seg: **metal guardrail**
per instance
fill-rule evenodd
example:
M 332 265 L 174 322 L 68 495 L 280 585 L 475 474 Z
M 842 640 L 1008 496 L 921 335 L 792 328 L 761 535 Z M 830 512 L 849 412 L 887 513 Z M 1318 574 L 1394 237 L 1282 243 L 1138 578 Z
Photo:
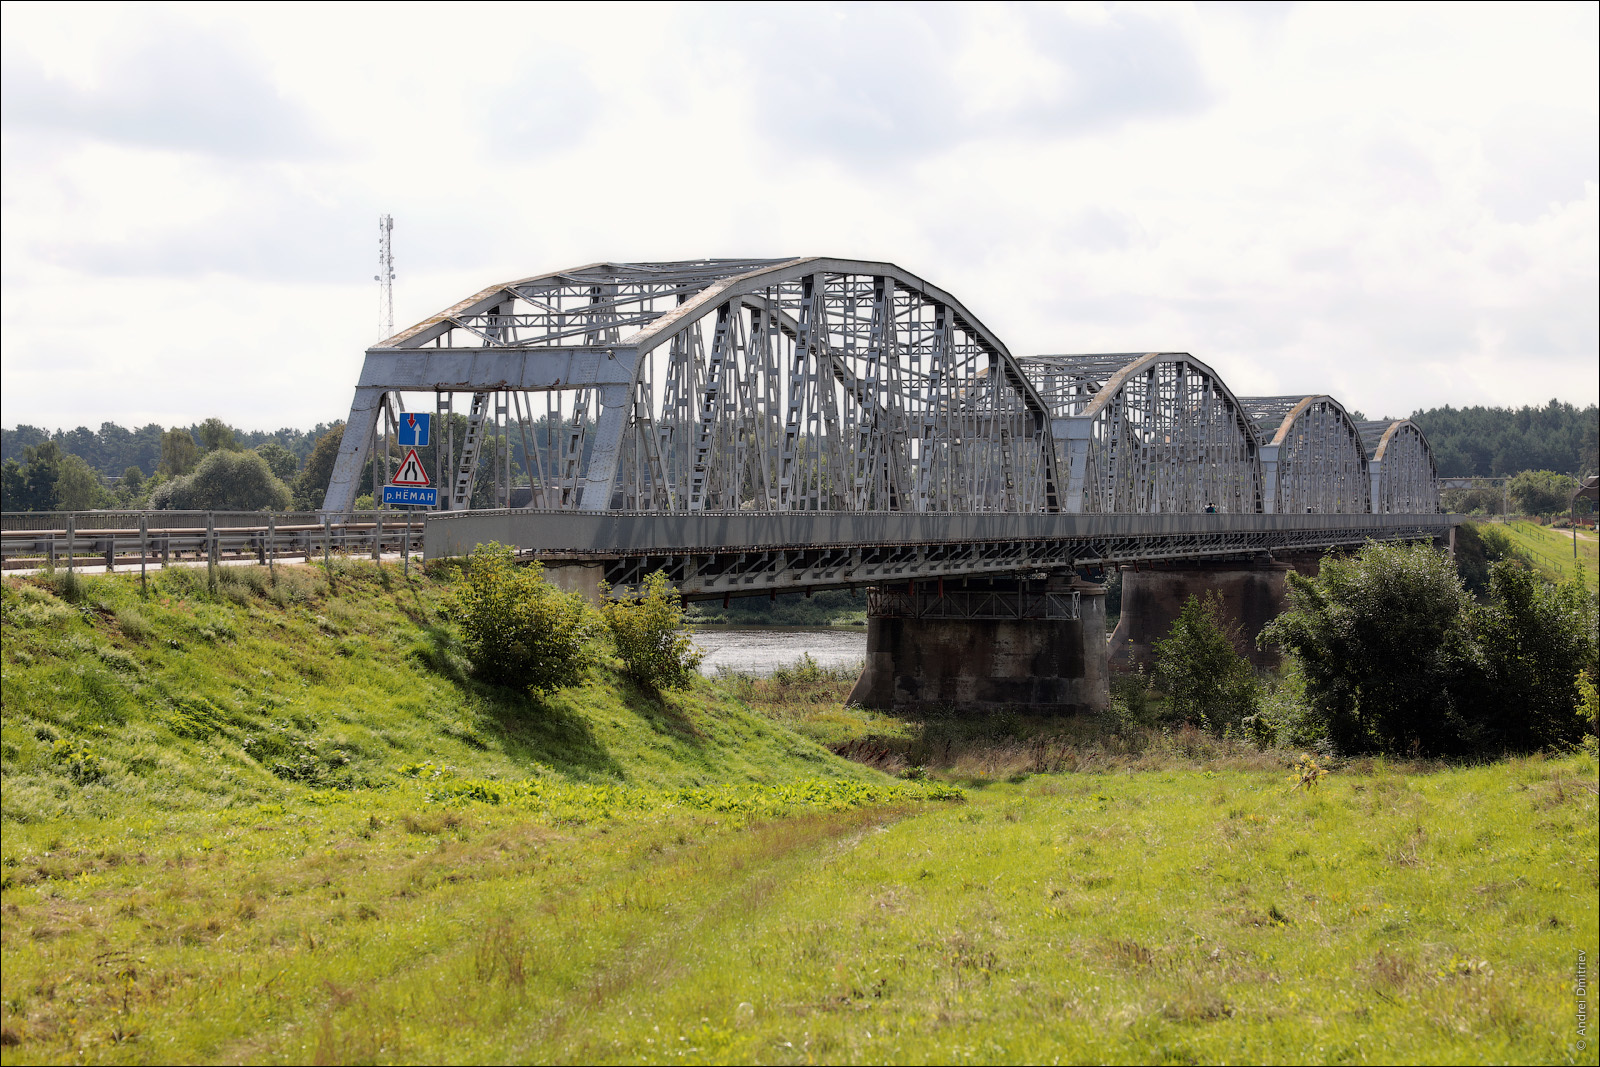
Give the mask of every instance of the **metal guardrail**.
M 0 565 L 9 570 L 64 566 L 71 570 L 101 567 L 109 573 L 119 566 L 166 565 L 187 560 L 213 563 L 253 561 L 266 565 L 278 560 L 329 558 L 363 552 L 376 558 L 386 552 L 421 553 L 425 525 L 420 517 L 380 512 L 356 513 L 338 523 L 311 513 L 193 512 L 80 512 L 76 513 L 5 513 L 0 519 Z

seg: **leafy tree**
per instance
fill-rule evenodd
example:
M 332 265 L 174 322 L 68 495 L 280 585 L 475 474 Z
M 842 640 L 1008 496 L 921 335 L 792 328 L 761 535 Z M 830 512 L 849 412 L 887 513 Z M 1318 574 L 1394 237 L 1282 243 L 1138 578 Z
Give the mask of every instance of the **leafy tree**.
M 23 450 L 23 463 L 18 463 L 14 458 L 6 461 L 3 474 L 4 509 L 10 511 L 55 511 L 58 503 L 57 483 L 59 479 L 63 454 L 55 441 L 46 440 Z
M 161 509 L 224 511 L 281 510 L 290 506 L 291 494 L 287 487 L 273 475 L 263 458 L 255 452 L 216 451 L 208 454 L 190 475 L 167 482 L 151 493 L 151 507 Z
M 205 420 L 198 428 L 200 441 L 206 452 L 225 451 L 234 451 L 238 449 L 235 431 L 219 418 L 212 417 Z
M 1294 653 L 1306 682 L 1306 698 L 1336 748 L 1345 752 L 1441 753 L 1474 747 L 1481 739 L 1458 705 L 1464 666 L 1475 652 L 1465 623 L 1466 595 L 1450 557 L 1426 545 L 1368 543 L 1354 558 L 1325 557 L 1318 578 L 1288 575 L 1291 609 L 1264 628 L 1260 641 L 1276 643 Z
M 7 512 L 29 510 L 28 504 L 30 500 L 27 485 L 26 475 L 22 466 L 15 458 L 6 458 L 0 468 L 0 508 Z
M 579 683 L 594 659 L 586 646 L 598 628 L 580 593 L 563 593 L 544 581 L 542 564 L 516 565 L 511 548 L 492 542 L 474 548 L 462 581 L 454 593 L 450 612 L 459 624 L 475 675 L 491 683 L 547 693 Z
M 200 450 L 188 431 L 175 427 L 161 437 L 161 459 L 157 468 L 158 472 L 174 478 L 189 474 L 200 460 Z
M 343 435 L 343 423 L 338 423 L 318 438 L 295 483 L 295 498 L 298 506 L 309 509 L 321 508 L 327 490 Z
M 1552 585 L 1515 561 L 1502 561 L 1491 566 L 1491 603 L 1474 608 L 1468 621 L 1481 656 L 1473 661 L 1473 683 L 1464 690 L 1476 698 L 1475 718 L 1482 724 L 1486 745 L 1523 751 L 1578 741 L 1586 727 L 1576 708 L 1580 697 L 1577 674 L 1596 671 L 1596 600 L 1586 589 L 1582 576 L 1561 585 Z
M 604 597 L 600 610 L 628 676 L 640 684 L 654 690 L 688 688 L 704 656 L 683 632 L 684 612 L 664 573 L 658 570 L 646 577 L 642 592 L 635 596 L 613 596 L 608 586 L 601 586 Z
M 1491 524 L 1464 523 L 1456 528 L 1455 560 L 1457 569 L 1466 590 L 1479 599 L 1488 598 L 1491 592 L 1491 569 L 1493 564 L 1502 560 L 1518 560 L 1531 566 L 1532 561 L 1527 554 L 1515 545 L 1501 527 Z
M 1202 599 L 1190 595 L 1166 638 L 1155 642 L 1155 685 L 1166 694 L 1173 711 L 1220 734 L 1239 727 L 1242 720 L 1254 713 L 1259 692 L 1253 668 L 1239 650 L 1240 640 L 1237 629 L 1227 623 L 1220 594 L 1211 591 Z
M 130 466 L 125 469 L 119 483 L 119 488 L 135 496 L 139 494 L 146 480 L 142 470 L 137 466 Z
M 287 483 L 295 477 L 299 468 L 299 460 L 291 451 L 275 441 L 268 441 L 256 447 L 254 451 L 264 459 L 274 476 Z
M 1507 484 L 1507 492 L 1513 505 L 1520 513 L 1530 515 L 1547 515 L 1567 509 L 1570 496 L 1579 487 L 1576 478 L 1546 470 L 1525 470 L 1512 477 Z
M 1461 514 L 1480 514 L 1491 515 L 1503 513 L 1507 502 L 1506 495 L 1499 486 L 1492 485 L 1478 478 L 1471 488 L 1441 490 L 1441 506 L 1445 512 Z
M 60 511 L 84 511 L 103 506 L 109 502 L 109 496 L 96 471 L 81 457 L 69 454 L 61 457 L 56 483 L 57 506 Z

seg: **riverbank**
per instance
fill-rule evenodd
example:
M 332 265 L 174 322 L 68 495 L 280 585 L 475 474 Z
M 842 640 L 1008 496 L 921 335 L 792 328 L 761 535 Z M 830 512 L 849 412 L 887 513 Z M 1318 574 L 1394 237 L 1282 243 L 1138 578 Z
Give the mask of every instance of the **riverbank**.
M 6 1062 L 397 1062 L 1218 1061 L 1563 1061 L 1571 1057 L 1575 953 L 1596 953 L 1596 767 L 1591 753 L 1464 767 L 1361 761 L 1308 777 L 1294 752 L 1088 720 L 904 719 L 842 706 L 849 672 L 805 663 L 764 676 L 724 674 L 665 697 L 638 691 L 603 660 L 584 684 L 543 701 L 473 683 L 451 632 L 443 582 L 357 561 L 332 568 L 228 569 L 212 591 L 199 570 L 159 574 L 147 600 L 128 577 L 3 581 L 2 855 L 0 859 L 0 1056 Z

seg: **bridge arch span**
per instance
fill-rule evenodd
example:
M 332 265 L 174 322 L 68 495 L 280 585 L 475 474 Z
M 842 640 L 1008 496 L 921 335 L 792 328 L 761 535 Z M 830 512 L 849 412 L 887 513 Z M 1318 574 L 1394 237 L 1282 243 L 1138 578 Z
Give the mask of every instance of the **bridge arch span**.
M 1329 395 L 1244 398 L 1241 403 L 1255 422 L 1262 437 L 1263 509 L 1270 513 L 1307 513 L 1358 514 L 1370 511 L 1370 478 L 1367 452 L 1358 426 L 1341 403 Z
M 557 510 L 1040 512 L 1060 507 L 1049 409 L 999 338 L 951 295 L 891 263 L 827 258 L 594 264 L 492 286 L 370 349 L 324 509 L 348 510 L 368 455 L 389 458 L 383 435 L 402 393 L 467 391 L 474 396 L 463 448 L 448 445 L 449 507 L 467 507 L 478 477 L 476 441 L 509 439 L 495 454 L 509 486 L 512 453 L 530 480 L 528 506 Z
M 1371 483 L 1372 512 L 1376 514 L 1435 514 L 1441 509 L 1436 465 L 1431 448 L 1419 427 L 1409 419 L 1364 421 L 1358 425 L 1368 452 Z
M 1063 510 L 1070 512 L 1198 513 L 1209 509 L 1229 513 L 1261 512 L 1262 483 L 1259 452 L 1261 441 L 1253 420 L 1216 372 L 1188 353 L 1035 356 L 1021 361 L 1053 412 L 1055 433 L 1062 447 L 1066 481 Z

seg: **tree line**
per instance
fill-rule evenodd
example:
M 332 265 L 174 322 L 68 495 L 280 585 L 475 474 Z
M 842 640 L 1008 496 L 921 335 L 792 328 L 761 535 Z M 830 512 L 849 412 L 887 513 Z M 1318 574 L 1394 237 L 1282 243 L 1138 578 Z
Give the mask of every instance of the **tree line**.
M 48 435 L 32 426 L 4 432 L 7 454 L 0 466 L 0 506 L 6 511 L 83 511 L 99 509 L 256 510 L 314 510 L 322 506 L 343 432 L 343 423 L 321 424 L 312 432 L 246 433 L 214 417 L 192 427 L 146 427 L 125 439 L 111 423 L 111 432 Z M 519 445 L 520 429 L 513 424 L 513 434 L 485 435 L 480 441 L 477 478 L 470 499 L 473 507 L 493 507 L 496 488 L 492 472 L 503 472 L 509 449 L 512 484 L 527 484 L 529 464 Z M 460 457 L 466 437 L 467 416 L 455 414 L 453 436 L 435 426 L 435 445 L 422 450 L 425 463 L 439 485 Z M 109 471 L 67 448 L 87 441 L 126 445 L 124 453 L 95 452 L 102 464 L 136 455 L 144 460 Z M 357 510 L 370 509 L 382 480 L 369 459 L 358 482 Z M 454 455 L 444 455 L 447 435 L 455 441 Z M 528 431 L 546 432 L 542 419 Z M 401 455 L 391 450 L 391 470 Z
M 1582 409 L 1553 399 L 1542 407 L 1503 408 L 1467 407 L 1458 409 L 1448 406 L 1415 412 L 1410 418 L 1428 438 L 1441 477 L 1502 477 L 1522 471 L 1545 471 L 1580 477 L 1600 471 L 1600 406 L 1592 404 Z
M 320 423 L 310 430 L 247 431 L 212 418 L 189 426 L 165 428 L 153 423 L 131 430 L 107 421 L 98 429 L 48 430 L 28 424 L 0 430 L 0 462 L 5 468 L 3 510 L 87 510 L 100 507 L 143 507 L 163 484 L 192 475 L 203 458 L 217 452 L 254 452 L 288 493 L 289 507 L 319 508 L 343 423 Z M 1568 478 L 1600 471 L 1600 406 L 1580 408 L 1553 400 L 1541 408 L 1442 407 L 1414 413 L 1411 417 L 1429 438 L 1442 477 L 1493 477 L 1525 472 L 1548 472 Z M 514 430 L 508 443 L 504 436 L 486 440 L 481 463 L 494 463 L 505 448 L 511 450 L 513 477 L 525 481 L 530 464 L 518 446 L 520 434 Z M 1530 514 L 1560 510 L 1535 491 L 1513 509 Z M 1493 493 L 1485 492 L 1455 510 L 1495 512 Z M 268 502 L 279 498 L 248 461 L 249 475 L 261 484 L 257 497 Z M 370 465 L 361 482 L 365 496 L 373 492 Z M 483 479 L 473 495 L 487 497 L 493 490 Z M 170 488 L 161 499 L 169 502 L 185 494 Z M 529 433 L 544 434 L 542 420 L 529 426 Z M 453 416 L 464 429 L 465 415 Z M 1564 480 L 1556 492 L 1570 491 Z M 319 447 L 332 450 L 318 457 Z
M 6 448 L 28 439 L 0 464 L 0 506 L 6 511 L 80 511 L 109 508 L 144 508 L 194 510 L 267 510 L 310 509 L 320 506 L 342 434 L 342 425 L 319 426 L 315 435 L 290 436 L 295 451 L 276 436 L 243 433 L 214 417 L 192 428 L 148 426 L 133 434 L 114 432 L 88 435 L 90 440 L 126 446 L 121 457 L 142 456 L 145 464 L 131 463 L 112 475 L 63 445 L 85 443 L 72 435 L 45 435 L 33 427 L 20 427 L 29 433 L 5 431 Z M 105 463 L 110 452 L 95 453 Z

